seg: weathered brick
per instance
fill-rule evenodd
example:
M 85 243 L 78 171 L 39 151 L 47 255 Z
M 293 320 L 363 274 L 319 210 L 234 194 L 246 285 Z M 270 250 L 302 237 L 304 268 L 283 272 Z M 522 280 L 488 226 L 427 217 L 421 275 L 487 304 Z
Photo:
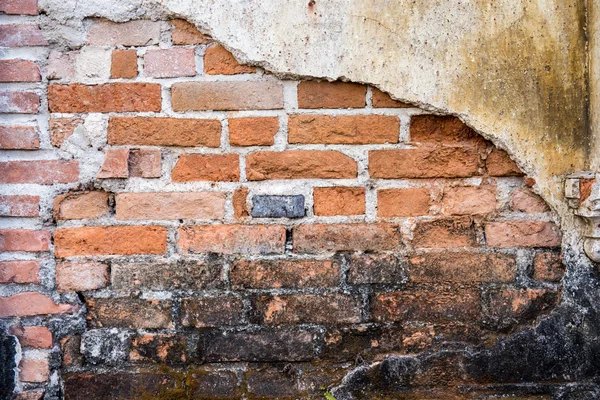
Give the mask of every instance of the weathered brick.
M 264 367 L 257 370 L 250 370 L 246 371 L 246 381 L 247 389 L 250 398 L 257 399 L 292 399 L 301 398 L 300 392 L 298 388 L 296 373 L 278 368 L 274 367 Z
M 466 215 L 489 214 L 497 210 L 496 190 L 494 186 L 460 186 L 450 188 L 444 192 L 442 200 L 442 212 L 451 215 Z
M 83 357 L 80 352 L 81 342 L 81 335 L 73 335 L 71 336 L 67 336 L 61 339 L 60 340 L 60 347 L 62 355 L 62 364 L 63 368 L 83 365 Z
M 259 152 L 248 155 L 246 159 L 247 173 L 248 180 L 254 181 L 272 179 L 332 179 L 355 178 L 357 175 L 357 164 L 355 160 L 348 156 L 338 151 L 314 151 L 293 150 L 281 152 Z
M 19 367 L 20 370 L 19 375 L 19 379 L 23 382 L 27 382 L 38 383 L 45 382 L 49 379 L 50 373 L 49 365 L 48 360 L 44 359 L 29 359 L 25 358 L 21 360 Z
M 95 20 L 91 25 L 88 32 L 87 45 L 98 46 L 146 46 L 158 44 L 160 38 L 161 26 L 161 21 L 137 20 L 121 23 L 115 23 L 105 20 Z
M 0 283 L 39 283 L 40 281 L 39 273 L 40 265 L 39 261 L 35 260 L 25 260 L 23 261 L 0 261 Z
M 347 277 L 348 283 L 352 285 L 373 284 L 388 284 L 395 285 L 402 283 L 406 278 L 406 273 L 401 259 L 395 255 L 387 254 L 361 254 L 357 255 L 352 255 L 349 259 L 349 269 Z
M 485 146 L 485 139 L 479 135 L 473 130 L 462 122 L 459 118 L 450 116 L 422 115 L 416 115 L 411 117 L 410 126 L 410 133 L 411 141 L 425 143 L 457 144 Z
M 402 217 L 421 216 L 428 215 L 430 210 L 431 200 L 430 190 L 426 188 L 405 188 L 403 189 L 385 189 L 377 191 L 378 210 L 377 212 L 379 217 Z
M 236 154 L 210 154 L 206 155 L 198 154 L 182 154 L 179 158 L 175 166 L 172 171 L 172 181 L 177 182 L 202 181 L 223 181 L 230 182 L 239 181 L 240 177 L 239 164 L 239 156 Z
M 495 149 L 487 156 L 486 163 L 487 171 L 490 176 L 523 176 L 524 174 L 517 165 L 504 150 Z
M 211 192 L 189 193 L 185 192 L 181 193 L 174 192 L 170 193 L 119 193 L 116 197 L 116 218 L 120 220 L 158 220 L 181 219 L 221 219 L 224 217 L 225 197 L 224 193 Z
M 130 333 L 126 331 L 113 328 L 105 328 L 103 329 L 89 329 L 82 334 L 81 339 L 81 352 L 87 364 L 98 365 L 105 367 L 115 366 L 127 361 L 128 349 L 130 346 Z
M 53 300 L 49 297 L 40 293 L 34 292 L 24 292 L 8 297 L 0 297 L 0 317 L 6 317 L 13 316 L 17 317 L 54 314 L 64 314 L 73 313 L 78 310 L 79 306 L 63 303 L 55 304 Z
M 164 334 L 141 334 L 134 336 L 131 340 L 131 350 L 129 353 L 129 361 L 136 363 L 159 363 L 165 365 L 175 365 L 185 363 L 187 359 L 186 351 L 187 339 L 184 335 Z
M 98 289 L 105 287 L 108 281 L 108 265 L 96 262 L 71 262 L 63 261 L 56 264 L 56 284 L 59 292 L 79 292 Z
M 193 48 L 172 48 L 170 49 L 158 49 L 148 50 L 144 56 L 145 68 L 145 75 L 149 77 L 161 78 L 178 77 L 192 76 L 196 75 L 195 53 Z
M 78 161 L 68 160 L 34 160 L 30 161 L 16 161 L 0 162 L 0 183 L 27 183 L 46 184 L 69 183 L 78 181 L 79 177 L 79 165 Z
M 399 119 L 395 116 L 373 115 L 340 116 L 318 115 L 290 115 L 289 120 L 289 129 L 288 142 L 294 144 L 364 144 L 397 143 L 399 135 Z
M 12 229 L 0 229 L 0 251 L 14 251 L 35 252 L 48 251 L 51 238 L 50 232 L 46 230 L 13 229 Z
M 128 163 L 129 169 L 129 173 L 131 177 L 154 178 L 160 178 L 162 171 L 162 157 L 160 149 L 132 149 L 129 153 Z
M 233 265 L 230 271 L 232 287 L 237 290 L 246 289 L 289 288 L 332 287 L 339 285 L 340 279 L 340 267 L 328 260 L 272 260 L 250 261 L 237 260 Z
M 257 299 L 257 307 L 263 317 L 265 324 L 273 325 L 311 323 L 324 324 L 347 324 L 360 322 L 361 318 L 361 301 L 353 296 L 333 294 L 326 294 L 322 295 L 296 295 L 262 296 Z
M 292 195 L 288 196 L 278 195 L 256 195 L 252 197 L 253 205 L 251 215 L 255 218 L 301 218 L 305 216 L 304 201 L 304 195 Z
M 39 207 L 40 197 L 31 195 L 0 195 L 0 216 L 23 217 L 35 217 L 39 216 Z
M 49 329 L 43 326 L 24 326 L 14 325 L 9 328 L 9 333 L 18 337 L 21 347 L 42 348 L 51 348 L 53 343 L 52 338 L 52 334 Z
M 234 216 L 236 220 L 242 220 L 250 215 L 247 206 L 247 197 L 249 192 L 247 188 L 241 188 L 236 190 L 235 190 L 232 197 L 232 201 L 234 210 Z
M 560 295 L 555 291 L 544 289 L 506 289 L 492 291 L 486 294 L 483 301 L 483 310 L 484 324 L 490 328 L 502 331 L 507 330 L 517 325 L 533 321 L 543 314 L 551 310 L 557 304 Z
M 153 226 L 106 226 L 103 227 L 64 228 L 55 230 L 55 256 L 61 258 L 82 255 L 121 255 L 144 254 L 164 254 L 166 250 L 167 231 L 165 227 Z
M 135 78 L 138 74 L 137 54 L 137 50 L 113 50 L 111 57 L 111 78 L 116 79 L 122 78 L 127 79 Z
M 544 200 L 539 196 L 529 189 L 525 188 L 520 188 L 514 190 L 511 194 L 510 206 L 512 210 L 521 212 L 530 213 L 540 213 L 547 212 L 550 210 L 548 206 Z
M 297 93 L 298 91 L 298 107 L 307 109 L 326 108 L 361 108 L 366 106 L 366 86 L 361 84 L 341 82 L 338 81 L 334 82 L 303 81 L 298 84 Z
M 390 224 L 315 224 L 313 225 L 300 225 L 293 228 L 293 244 L 295 252 L 308 253 L 316 253 L 336 251 L 366 251 L 389 250 L 399 250 L 401 243 L 401 235 L 398 227 Z
M 317 399 L 321 396 L 323 396 L 323 388 L 333 387 L 340 382 L 351 370 L 345 365 L 337 365 L 326 365 L 313 369 L 304 369 L 302 375 L 298 377 L 298 384 L 300 389 L 310 395 Z
M 374 150 L 369 152 L 369 173 L 372 178 L 394 179 L 409 178 L 451 178 L 468 177 L 480 175 L 479 170 L 480 155 L 473 147 L 421 147 L 413 149 L 383 150 Z
M 143 373 L 117 372 L 107 372 L 105 373 L 67 373 L 63 375 L 64 385 L 64 394 L 65 400 L 115 400 L 115 393 L 118 393 L 119 400 L 130 400 L 139 399 L 141 393 L 152 398 L 158 398 L 163 393 L 177 392 L 181 381 L 170 374 L 142 372 Z
M 9 60 L 0 60 L 0 82 L 38 82 L 42 79 L 37 64 L 31 61 L 16 59 Z
M 24 391 L 16 394 L 14 398 L 14 400 L 42 400 L 45 392 L 42 390 L 36 390 L 32 391 Z
M 16 149 L 25 150 L 38 149 L 40 144 L 37 130 L 35 127 L 23 126 L 0 126 L 0 149 Z
M 216 297 L 207 297 L 183 299 L 181 306 L 181 322 L 183 326 L 190 327 L 213 327 L 239 325 L 243 323 L 245 315 L 243 303 L 241 297 L 231 296 L 220 296 Z
M 107 134 L 108 143 L 112 145 L 136 145 L 159 146 L 185 146 L 196 147 L 200 146 L 215 147 L 220 147 L 221 123 L 216 119 L 193 119 L 171 118 L 133 117 L 110 117 Z
M 372 90 L 372 106 L 375 108 L 408 108 L 412 107 L 411 105 L 398 101 L 392 99 L 389 94 L 382 91 L 378 89 L 373 87 Z
M 207 44 L 212 40 L 198 31 L 194 25 L 184 20 L 177 19 L 172 21 L 174 28 L 172 32 L 172 40 L 173 44 L 178 45 L 201 44 Z
M 40 29 L 37 24 L 4 24 L 0 26 L 0 47 L 14 47 L 37 46 L 47 46 L 48 44 L 44 38 Z
M 157 112 L 161 111 L 161 88 L 160 84 L 142 83 L 109 83 L 111 84 L 91 85 L 72 84 L 68 85 L 49 85 L 48 90 L 48 104 L 51 112 L 65 113 L 114 112 L 139 112 L 148 111 Z
M 402 347 L 403 330 L 400 326 L 396 325 L 382 327 L 380 326 L 370 326 L 361 325 L 354 327 L 345 327 L 329 328 L 324 336 L 324 348 L 319 358 L 341 362 L 346 361 L 354 362 L 358 356 L 364 359 L 372 359 L 376 354 L 399 352 Z
M 279 130 L 279 119 L 276 117 L 248 117 L 244 118 L 233 118 L 228 120 L 229 136 L 230 144 L 234 146 L 270 146 L 274 144 L 274 136 Z
M 0 12 L 7 14 L 15 14 L 34 15 L 38 14 L 38 0 L 5 0 L 0 3 Z
M 83 219 L 93 219 L 98 218 L 109 212 L 108 201 L 108 193 L 101 191 L 88 191 L 90 192 L 70 193 L 58 196 L 54 200 L 54 218 L 58 220 Z
M 418 221 L 413 232 L 413 245 L 418 248 L 445 248 L 472 247 L 477 245 L 476 234 L 475 228 L 471 219 L 467 217 L 448 219 L 442 219 L 430 221 Z
M 48 62 L 46 70 L 46 78 L 49 80 L 74 79 L 78 52 L 69 52 L 65 53 L 55 50 L 51 50 L 48 58 Z
M 172 97 L 173 111 L 212 110 L 252 110 L 279 109 L 283 108 L 283 88 L 280 83 L 268 81 L 252 81 L 248 82 L 185 82 L 173 84 L 171 91 Z
M 51 137 L 50 140 L 52 145 L 56 147 L 61 147 L 64 141 L 66 140 L 73 134 L 76 127 L 84 123 L 83 119 L 77 118 L 50 118 L 49 124 Z
M 313 190 L 314 213 L 318 216 L 353 215 L 360 215 L 365 213 L 365 188 L 359 187 L 318 187 Z
M 40 99 L 37 93 L 30 92 L 0 91 L 0 113 L 36 114 L 38 112 L 40 105 Z
M 111 285 L 114 290 L 127 290 L 131 291 L 142 290 L 164 291 L 169 290 L 200 290 L 220 288 L 223 286 L 222 274 L 223 266 L 222 262 L 211 260 L 204 261 L 182 261 L 175 263 L 151 263 L 147 262 L 113 263 L 111 267 Z
M 178 230 L 179 234 L 178 247 L 185 253 L 196 253 L 253 254 L 284 253 L 286 232 L 284 226 L 272 225 L 199 225 L 195 226 L 182 227 Z
M 561 237 L 559 229 L 554 223 L 546 221 L 506 221 L 504 222 L 490 222 L 485 225 L 485 235 L 488 246 L 504 248 L 509 247 L 559 247 L 561 243 Z
M 172 305 L 171 301 L 148 300 L 129 298 L 120 298 L 110 299 L 100 298 L 94 299 L 88 298 L 86 302 L 88 309 L 87 319 L 89 327 L 93 328 L 112 327 L 138 329 L 145 329 L 168 328 L 172 328 L 172 320 L 171 311 Z
M 514 255 L 493 254 L 442 252 L 444 253 L 426 253 L 409 258 L 410 280 L 414 282 L 457 282 L 461 283 L 484 282 L 508 282 L 513 281 L 515 277 L 516 261 Z
M 451 292 L 431 291 L 409 291 L 382 293 L 376 294 L 372 302 L 371 313 L 372 318 L 377 321 L 412 321 L 433 322 L 437 323 L 442 321 L 453 322 L 457 321 L 470 322 L 478 321 L 480 313 L 479 306 L 479 293 L 475 290 L 456 289 Z
M 251 66 L 241 65 L 230 52 L 220 45 L 212 45 L 206 49 L 204 57 L 204 70 L 207 75 L 233 75 L 257 72 L 255 68 Z
M 106 149 L 104 156 L 105 157 L 100 169 L 96 176 L 97 179 L 118 178 L 129 178 L 129 168 L 128 164 L 129 158 L 129 149 L 123 148 L 118 148 L 116 149 Z
M 557 252 L 540 252 L 535 255 L 534 262 L 534 273 L 533 275 L 534 279 L 556 282 L 561 280 L 565 271 L 565 266 L 564 266 L 561 253 Z

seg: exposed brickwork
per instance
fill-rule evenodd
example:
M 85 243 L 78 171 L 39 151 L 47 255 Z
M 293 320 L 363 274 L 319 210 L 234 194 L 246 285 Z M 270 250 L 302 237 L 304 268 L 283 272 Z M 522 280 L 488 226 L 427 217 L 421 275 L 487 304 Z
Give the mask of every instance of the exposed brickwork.
M 150 111 L 159 112 L 161 108 L 161 98 L 160 85 L 143 83 L 114 83 L 108 84 L 91 86 L 78 84 L 66 85 L 49 85 L 48 90 L 48 97 L 49 107 L 52 112 L 74 113 L 89 112 L 119 112 Z
M 173 26 L 172 37 L 173 44 L 180 45 L 205 44 L 210 42 L 210 39 L 202 34 L 190 23 L 184 20 L 173 20 L 172 22 Z
M 239 181 L 239 160 L 238 155 L 234 154 L 224 155 L 211 155 L 189 154 L 180 157 L 172 172 L 172 180 L 176 182 L 201 181 Z
M 111 77 L 114 78 L 126 78 L 124 79 L 134 78 L 138 75 L 137 52 L 136 50 L 113 50 L 112 54 L 111 69 Z
M 365 213 L 365 189 L 360 187 L 323 187 L 319 188 L 315 188 L 313 192 L 314 204 L 314 209 L 315 215 L 324 216 L 347 215 L 360 215 Z
M 250 117 L 246 118 L 237 118 L 228 120 L 229 136 L 231 145 L 236 146 L 269 146 L 274 144 L 274 136 L 279 130 L 279 120 L 275 117 Z
M 317 109 L 322 108 L 361 108 L 366 106 L 366 86 L 352 83 L 305 81 L 298 84 L 298 104 L 299 108 Z
M 40 197 L 31 195 L 0 195 L 0 216 L 13 217 L 35 217 L 39 216 L 39 205 Z
M 193 76 L 196 74 L 195 55 L 193 49 L 164 49 L 159 50 L 151 50 L 146 53 L 144 57 L 145 65 L 145 71 L 146 76 L 158 78 Z
M 0 149 L 31 150 L 39 148 L 39 139 L 38 132 L 34 127 L 22 126 L 0 126 Z
M 34 261 L 0 261 L 0 283 L 39 283 L 40 280 L 39 275 L 39 261 L 32 260 Z
M 207 48 L 204 57 L 204 70 L 207 75 L 232 75 L 249 73 L 253 73 L 257 70 L 253 67 L 239 64 L 233 55 L 223 47 L 219 45 L 214 45 Z
M 37 82 L 41 80 L 41 78 L 38 65 L 30 61 L 15 59 L 12 60 L 4 60 L 0 61 L 0 82 Z

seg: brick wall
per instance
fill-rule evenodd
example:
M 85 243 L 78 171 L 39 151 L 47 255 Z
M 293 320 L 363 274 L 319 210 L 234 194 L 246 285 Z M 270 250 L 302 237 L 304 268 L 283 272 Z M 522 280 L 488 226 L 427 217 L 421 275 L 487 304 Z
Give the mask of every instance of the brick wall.
M 17 398 L 113 399 L 146 398 L 323 398 L 323 388 L 339 382 L 352 367 L 393 354 L 411 354 L 444 347 L 487 345 L 534 322 L 558 303 L 563 269 L 560 258 L 560 236 L 553 213 L 532 190 L 535 182 L 525 177 L 510 158 L 454 117 L 433 115 L 391 99 L 376 88 L 354 83 L 280 80 L 259 69 L 239 64 L 231 53 L 183 21 L 134 21 L 120 24 L 90 19 L 84 47 L 67 52 L 47 42 L 38 27 L 37 4 L 31 1 L 3 2 L 4 24 L 0 26 L 0 45 L 7 48 L 0 63 L 1 94 L 0 224 L 0 328 L 20 341 Z

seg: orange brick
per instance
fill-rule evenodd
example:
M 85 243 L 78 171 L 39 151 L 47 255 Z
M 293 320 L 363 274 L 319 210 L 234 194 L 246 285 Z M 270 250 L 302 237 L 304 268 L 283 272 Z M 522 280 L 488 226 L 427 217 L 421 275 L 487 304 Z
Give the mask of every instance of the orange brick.
M 314 151 L 292 150 L 294 151 L 276 152 L 259 152 L 248 155 L 246 159 L 247 171 L 247 179 L 253 181 L 272 179 L 332 179 L 355 178 L 357 175 L 357 164 L 355 160 L 348 156 L 338 151 Z
M 93 328 L 112 327 L 138 329 L 147 329 L 168 328 L 172 327 L 172 301 L 147 300 L 136 298 L 118 298 L 114 299 L 106 298 L 90 298 L 85 301 L 88 308 L 87 321 L 89 327 Z
M 58 220 L 81 219 L 91 219 L 98 218 L 109 212 L 108 201 L 108 193 L 101 191 L 89 191 L 91 192 L 73 193 L 69 193 L 56 197 L 54 201 L 54 217 Z
M 401 235 L 398 227 L 390 224 L 316 224 L 312 225 L 300 225 L 293 228 L 293 247 L 295 252 L 304 253 L 316 253 L 336 251 L 358 251 L 399 250 L 401 243 Z
M 64 141 L 66 140 L 73 134 L 76 127 L 84 123 L 83 119 L 77 118 L 50 118 L 49 124 L 51 137 L 50 140 L 52 145 L 56 147 L 61 147 Z
M 70 183 L 78 181 L 79 177 L 79 165 L 78 161 L 66 160 L 33 160 L 29 161 L 14 161 L 0 162 L 0 183 L 26 183 L 47 184 Z
M 40 293 L 34 292 L 24 292 L 8 297 L 0 297 L 0 317 L 6 317 L 13 316 L 17 317 L 53 314 L 61 314 L 74 313 L 80 308 L 76 305 L 66 304 L 55 304 L 53 300 L 49 297 Z
M 15 59 L 10 60 L 0 60 L 0 82 L 39 82 L 41 78 L 38 66 L 33 62 L 25 60 Z
M 202 181 L 224 181 L 228 182 L 239 181 L 240 177 L 239 166 L 239 156 L 236 154 L 216 154 L 212 155 L 192 154 L 182 154 L 179 158 L 175 166 L 172 171 L 172 181 L 177 182 Z
M 239 64 L 233 55 L 223 47 L 219 45 L 214 45 L 207 48 L 204 57 L 204 70 L 206 74 L 213 75 L 231 75 L 249 73 L 253 73 L 257 70 L 253 67 Z
M 428 215 L 431 201 L 430 196 L 430 190 L 425 188 L 407 188 L 405 189 L 390 189 L 378 190 L 377 194 L 378 200 L 378 217 L 407 217 Z
M 225 211 L 225 195 L 222 193 L 211 192 L 193 193 L 121 193 L 116 195 L 116 218 L 120 220 L 159 220 L 182 219 L 223 219 Z
M 22 326 L 14 325 L 9 328 L 9 333 L 18 337 L 21 347 L 44 348 L 52 348 L 52 334 L 47 327 L 39 326 Z
M 559 229 L 554 223 L 546 221 L 508 221 L 504 222 L 495 222 L 487 223 L 485 227 L 485 235 L 488 246 L 504 248 L 511 247 L 559 247 L 561 243 L 561 237 Z
M 510 206 L 512 210 L 517 211 L 528 213 L 539 213 L 548 212 L 549 208 L 545 201 L 539 196 L 532 191 L 526 188 L 515 189 L 511 194 Z
M 37 383 L 46 382 L 49 378 L 50 373 L 48 361 L 44 359 L 27 359 L 25 358 L 21 360 L 19 367 L 20 370 L 19 375 L 19 379 L 24 382 L 28 382 Z
M 258 299 L 258 309 L 263 316 L 264 323 L 270 325 L 310 323 L 325 324 L 348 324 L 361 322 L 360 300 L 347 295 L 329 294 L 323 295 L 297 295 L 265 296 Z
M 462 215 L 488 214 L 494 212 L 497 208 L 496 191 L 494 186 L 480 186 L 476 187 L 468 186 L 464 187 L 453 187 L 448 189 L 444 194 L 442 201 L 442 209 L 445 214 Z
M 102 227 L 64 228 L 55 230 L 55 256 L 61 258 L 82 255 L 121 255 L 144 254 L 164 254 L 166 250 L 167 231 L 165 227 L 153 226 L 106 226 Z
M 39 196 L 25 195 L 0 195 L 0 216 L 23 217 L 35 217 L 39 216 L 39 204 L 40 198 Z
M 116 79 L 120 78 L 127 79 L 135 78 L 138 74 L 137 55 L 137 50 L 112 50 L 111 71 L 111 78 Z
M 361 215 L 365 213 L 365 188 L 359 187 L 324 187 L 320 188 L 314 188 L 313 194 L 314 204 L 314 211 L 315 215 L 322 216 L 349 215 Z
M 561 253 L 557 252 L 540 252 L 535 255 L 534 262 L 534 279 L 556 282 L 561 280 L 565 271 L 565 266 L 563 262 Z
M 233 193 L 232 200 L 234 211 L 234 217 L 239 220 L 245 218 L 249 216 L 249 211 L 247 205 L 248 188 L 240 188 Z
M 389 94 L 382 91 L 378 89 L 373 87 L 372 90 L 372 106 L 375 108 L 408 108 L 412 107 L 411 105 L 398 101 L 392 99 Z
M 37 128 L 26 126 L 0 126 L 0 149 L 9 149 L 30 150 L 39 148 L 39 140 Z
M 290 115 L 289 120 L 289 135 L 288 139 L 290 143 L 329 144 L 364 144 L 397 143 L 399 135 L 399 119 L 395 116 L 373 115 L 341 116 L 313 115 Z
M 108 266 L 104 264 L 96 262 L 58 262 L 56 266 L 56 284 L 59 292 L 78 292 L 99 289 L 105 287 L 108 281 Z
M 517 165 L 504 150 L 494 149 L 487 157 L 486 161 L 487 171 L 490 176 L 523 176 L 524 174 Z
M 36 260 L 29 261 L 0 261 L 0 283 L 39 283 L 40 281 L 39 275 L 40 263 Z
M 475 145 L 480 146 L 485 145 L 485 139 L 479 135 L 473 130 L 466 125 L 458 118 L 449 116 L 421 115 L 416 115 L 411 117 L 410 126 L 410 133 L 411 141 L 423 143 L 435 143 L 452 144 Z
M 442 253 L 428 253 L 416 256 L 410 258 L 410 280 L 414 282 L 441 282 L 464 283 L 489 282 L 509 282 L 515 279 L 516 260 L 514 255 L 494 254 L 484 254 L 460 252 L 444 252 Z
M 259 254 L 278 253 L 284 253 L 286 233 L 284 226 L 270 225 L 204 225 L 202 226 L 195 226 L 183 227 L 179 229 L 179 236 L 178 247 L 185 253 Z
M 129 157 L 128 161 L 129 167 L 129 173 L 131 177 L 156 178 L 160 178 L 162 173 L 162 155 L 160 149 L 132 149 L 129 153 Z
M 12 229 L 11 229 L 0 229 L 0 251 L 13 251 L 36 252 L 48 251 L 51 235 L 49 231 L 45 230 Z
M 97 173 L 96 178 L 100 179 L 115 178 L 125 178 L 129 177 L 129 169 L 128 165 L 129 155 L 129 150 L 125 148 L 121 148 L 117 149 L 109 149 L 105 150 L 105 157 L 99 172 Z
M 303 81 L 298 84 L 298 107 L 307 109 L 326 108 L 361 108 L 366 106 L 366 86 L 354 83 L 336 82 Z
M 172 34 L 172 38 L 173 44 L 178 45 L 201 44 L 205 44 L 210 43 L 211 39 L 198 31 L 194 25 L 184 20 L 171 20 L 174 27 Z
M 419 248 L 447 248 L 472 247 L 477 245 L 475 228 L 471 219 L 466 217 L 451 219 L 442 219 L 431 221 L 418 221 L 414 229 L 413 236 L 413 246 Z
M 338 266 L 328 260 L 319 261 L 307 260 L 273 260 L 251 261 L 238 260 L 233 265 L 231 271 L 231 280 L 233 289 L 252 289 L 285 288 L 334 287 L 339 285 L 340 273 Z
M 270 146 L 274 144 L 274 136 L 279 130 L 279 119 L 276 117 L 249 117 L 245 118 L 239 118 L 229 119 L 228 123 L 229 127 L 229 136 L 231 145 L 238 146 Z

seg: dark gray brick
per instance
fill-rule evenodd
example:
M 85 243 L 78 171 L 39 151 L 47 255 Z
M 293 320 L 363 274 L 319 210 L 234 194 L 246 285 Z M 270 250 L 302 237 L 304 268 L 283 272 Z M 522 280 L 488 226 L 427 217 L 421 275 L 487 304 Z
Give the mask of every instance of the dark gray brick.
M 253 202 L 252 217 L 263 218 L 300 218 L 305 215 L 304 200 L 304 195 L 257 195 L 253 197 Z

